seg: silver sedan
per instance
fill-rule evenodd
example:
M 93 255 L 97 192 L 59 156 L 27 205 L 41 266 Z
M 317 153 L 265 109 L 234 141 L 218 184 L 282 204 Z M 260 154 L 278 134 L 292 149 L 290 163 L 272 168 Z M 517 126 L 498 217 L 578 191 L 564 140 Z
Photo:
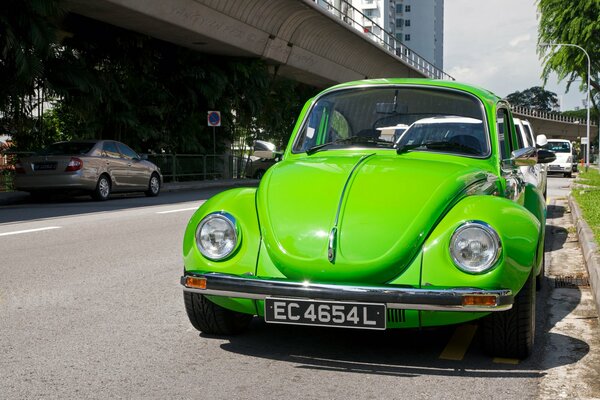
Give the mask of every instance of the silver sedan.
M 33 195 L 37 195 L 51 191 L 86 192 L 91 194 L 95 200 L 105 200 L 114 192 L 130 192 L 139 191 L 144 192 L 148 196 L 155 196 L 159 194 L 162 182 L 162 176 L 157 166 L 141 157 L 127 145 L 113 140 L 89 140 L 85 141 L 70 141 L 54 143 L 35 155 L 19 160 L 16 165 L 15 189 L 29 192 Z

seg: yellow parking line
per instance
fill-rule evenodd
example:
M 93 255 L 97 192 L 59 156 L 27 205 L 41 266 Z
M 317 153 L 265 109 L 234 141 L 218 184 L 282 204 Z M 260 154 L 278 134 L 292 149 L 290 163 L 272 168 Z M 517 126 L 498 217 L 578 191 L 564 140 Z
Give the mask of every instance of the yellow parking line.
M 497 357 L 493 359 L 494 364 L 495 363 L 504 364 L 510 364 L 515 365 L 519 364 L 519 360 L 517 359 L 507 358 L 503 358 Z
M 440 359 L 449 360 L 455 360 L 459 361 L 463 359 L 465 354 L 468 349 L 477 329 L 477 325 L 466 324 L 457 327 L 452 337 L 439 357 Z

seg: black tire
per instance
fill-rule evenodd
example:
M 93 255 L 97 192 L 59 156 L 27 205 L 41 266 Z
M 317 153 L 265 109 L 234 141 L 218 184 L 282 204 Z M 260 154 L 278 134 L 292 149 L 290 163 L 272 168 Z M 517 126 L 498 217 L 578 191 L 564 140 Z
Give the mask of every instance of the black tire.
M 545 279 L 545 249 L 544 249 L 542 261 L 542 264 L 540 272 L 536 277 L 536 291 L 540 292 L 545 282 L 544 277 Z
M 151 197 L 155 197 L 159 195 L 161 187 L 160 178 L 158 174 L 154 173 L 153 173 L 150 178 L 148 185 L 148 189 L 145 192 L 146 196 Z
M 572 176 L 572 172 L 568 172 L 570 173 L 564 173 L 564 177 L 569 178 L 573 177 Z
M 192 325 L 198 330 L 206 334 L 225 335 L 234 335 L 244 332 L 248 327 L 253 317 L 252 315 L 240 313 L 226 309 L 212 302 L 202 295 L 196 293 L 184 292 L 184 300 L 187 314 Z
M 108 199 L 110 195 L 111 191 L 111 181 L 109 176 L 103 173 L 99 178 L 95 189 L 92 194 L 92 198 L 99 201 L 104 201 Z
M 515 358 L 522 359 L 526 358 L 530 355 L 533 348 L 535 332 L 535 303 L 536 295 L 534 274 L 532 273 L 524 286 L 515 297 L 514 305 L 510 310 L 502 312 L 494 312 L 482 320 L 483 330 L 483 339 L 485 351 L 492 356 L 497 357 Z
M 259 180 L 262 179 L 263 176 L 265 172 L 265 170 L 259 169 L 259 171 L 258 169 L 254 175 L 254 178 Z

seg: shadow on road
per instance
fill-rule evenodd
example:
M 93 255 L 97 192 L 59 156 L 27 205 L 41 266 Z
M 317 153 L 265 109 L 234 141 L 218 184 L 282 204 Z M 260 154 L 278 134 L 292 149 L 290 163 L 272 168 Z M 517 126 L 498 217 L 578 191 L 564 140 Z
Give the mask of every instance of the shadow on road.
M 256 317 L 247 333 L 229 338 L 229 342 L 221 345 L 223 350 L 238 354 L 298 364 L 298 368 L 407 377 L 423 375 L 457 376 L 497 378 L 539 378 L 545 375 L 547 370 L 561 366 L 576 363 L 589 353 L 590 348 L 587 343 L 576 338 L 551 332 L 554 325 L 570 314 L 579 302 L 582 293 L 575 288 L 569 295 L 572 301 L 554 305 L 550 295 L 554 289 L 552 280 L 545 277 L 542 281 L 542 289 L 537 294 L 536 333 L 534 353 L 527 360 L 522 360 L 516 365 L 495 362 L 485 354 L 479 329 L 463 360 L 453 361 L 440 359 L 440 355 L 456 330 L 455 326 L 423 329 L 395 330 L 380 332 L 266 324 Z M 566 239 L 565 228 L 548 226 L 546 253 L 562 247 Z M 554 217 L 565 212 L 564 207 L 554 207 L 548 212 Z M 201 334 L 202 338 L 210 340 L 211 336 Z

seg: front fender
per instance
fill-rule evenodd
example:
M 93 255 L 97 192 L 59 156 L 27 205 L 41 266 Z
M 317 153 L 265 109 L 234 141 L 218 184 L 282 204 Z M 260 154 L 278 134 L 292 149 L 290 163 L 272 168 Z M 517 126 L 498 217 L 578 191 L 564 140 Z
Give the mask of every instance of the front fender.
M 218 272 L 241 275 L 248 274 L 254 275 L 256 271 L 256 265 L 260 242 L 260 233 L 255 204 L 256 188 L 236 188 L 219 193 L 204 203 L 192 216 L 186 228 L 183 244 L 184 270 L 189 273 Z M 222 261 L 212 261 L 204 257 L 198 249 L 195 237 L 197 227 L 201 220 L 209 213 L 225 211 L 235 217 L 240 233 L 240 245 L 232 255 Z M 254 300 L 223 297 L 209 296 L 212 302 L 232 310 L 249 314 L 257 314 L 256 307 Z
M 542 233 L 542 223 L 533 214 L 523 207 L 509 200 L 493 196 L 469 196 L 457 203 L 436 227 L 425 243 L 423 255 L 422 286 L 471 287 L 486 289 L 511 289 L 515 294 L 521 289 L 536 264 L 538 247 Z M 465 222 L 475 220 L 483 221 L 491 226 L 499 235 L 502 247 L 501 254 L 495 268 L 483 274 L 468 274 L 458 269 L 453 263 L 449 250 L 451 236 L 458 227 Z
M 193 214 L 186 228 L 183 244 L 183 253 L 185 270 L 189 272 L 220 272 L 234 274 L 255 274 L 256 263 L 260 241 L 260 234 L 255 205 L 256 188 L 235 188 L 218 194 L 207 201 Z M 224 260 L 212 261 L 204 257 L 198 249 L 195 238 L 196 229 L 201 220 L 208 214 L 225 210 L 235 218 L 240 230 L 240 244 L 236 251 Z

